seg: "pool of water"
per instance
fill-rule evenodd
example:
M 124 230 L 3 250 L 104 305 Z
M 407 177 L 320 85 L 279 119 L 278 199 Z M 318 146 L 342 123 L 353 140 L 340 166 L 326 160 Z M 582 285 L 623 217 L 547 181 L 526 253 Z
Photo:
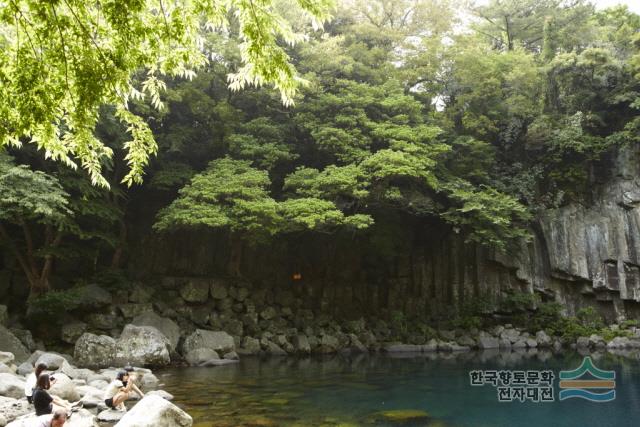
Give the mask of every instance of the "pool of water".
M 555 402 L 541 403 L 529 401 L 499 402 L 497 388 L 491 385 L 471 386 L 469 371 L 500 371 L 551 370 L 557 377 L 560 370 L 573 370 L 582 364 L 583 356 L 572 351 L 554 355 L 548 352 L 496 352 L 453 354 L 405 355 L 399 358 L 386 355 L 337 356 L 320 358 L 243 358 L 239 364 L 208 368 L 170 368 L 158 373 L 164 389 L 175 395 L 175 402 L 194 417 L 194 426 L 262 426 L 429 426 L 634 426 L 640 423 L 640 362 L 637 358 L 605 353 L 592 355 L 593 362 L 599 369 L 616 371 L 615 400 L 604 403 L 596 403 L 576 398 L 559 401 L 558 377 L 553 382 Z

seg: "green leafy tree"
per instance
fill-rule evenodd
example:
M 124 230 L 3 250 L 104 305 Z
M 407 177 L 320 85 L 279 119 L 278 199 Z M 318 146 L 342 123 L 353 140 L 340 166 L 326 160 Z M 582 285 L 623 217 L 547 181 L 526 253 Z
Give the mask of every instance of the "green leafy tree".
M 286 51 L 278 42 L 282 40 L 291 45 L 302 38 L 293 31 L 289 23 L 278 15 L 271 1 L 216 1 L 202 0 L 179 2 L 162 0 L 89 2 L 77 0 L 47 2 L 32 0 L 0 1 L 0 146 L 20 147 L 23 142 L 35 144 L 49 158 L 61 161 L 74 169 L 79 163 L 89 174 L 93 183 L 108 187 L 108 181 L 101 175 L 103 163 L 112 156 L 112 150 L 93 134 L 100 107 L 106 104 L 115 106 L 116 115 L 126 126 L 131 139 L 124 143 L 129 170 L 122 181 L 130 185 L 141 180 L 150 155 L 157 153 L 156 141 L 147 123 L 128 108 L 131 101 L 147 96 L 155 108 L 162 108 L 161 92 L 166 86 L 163 76 L 192 78 L 214 53 L 203 50 L 202 30 L 237 28 L 241 38 L 240 53 L 243 65 L 229 76 L 230 88 L 237 90 L 249 85 L 272 84 L 280 91 L 284 104 L 290 104 L 300 81 Z M 293 3 L 317 26 L 327 19 L 331 0 L 300 0 Z M 145 74 L 137 86 L 131 76 L 138 71 Z
M 11 158 L 5 154 L 0 153 L 0 244 L 8 248 L 18 262 L 28 280 L 32 297 L 45 292 L 50 288 L 49 280 L 52 270 L 55 250 L 60 246 L 65 230 L 69 225 L 69 218 L 72 214 L 69 204 L 69 195 L 62 187 L 56 178 L 43 172 L 30 170 L 27 166 L 15 164 Z M 24 237 L 20 240 L 13 237 L 12 229 L 18 229 Z

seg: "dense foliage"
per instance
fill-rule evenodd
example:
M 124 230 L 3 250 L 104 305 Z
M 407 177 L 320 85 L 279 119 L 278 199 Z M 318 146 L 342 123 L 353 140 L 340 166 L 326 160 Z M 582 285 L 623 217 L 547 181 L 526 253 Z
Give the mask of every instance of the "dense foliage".
M 111 157 L 112 150 L 95 136 L 94 131 L 100 106 L 107 104 L 116 106 L 116 115 L 126 126 L 131 139 L 124 143 L 129 171 L 124 177 L 124 183 L 140 182 L 150 155 L 157 153 L 156 143 L 147 123 L 128 108 L 130 100 L 148 97 L 155 108 L 162 108 L 161 92 L 165 85 L 164 76 L 191 78 L 210 60 L 216 60 L 217 52 L 204 47 L 204 31 L 214 30 L 237 36 L 242 66 L 236 70 L 230 70 L 229 79 L 232 90 L 270 82 L 280 91 L 284 102 L 289 104 L 300 82 L 279 39 L 292 44 L 302 39 L 277 12 L 272 1 L 198 0 L 179 2 L 168 0 L 126 1 L 113 0 L 90 2 L 79 0 L 46 1 L 28 0 L 0 1 L 0 147 L 10 145 L 18 147 L 24 142 L 36 144 L 47 156 L 75 168 L 78 161 L 89 174 L 93 183 L 108 187 L 108 182 L 102 174 L 103 163 Z M 330 0 L 301 0 L 292 2 L 318 26 L 328 17 Z M 134 73 L 145 74 L 137 82 L 132 79 Z

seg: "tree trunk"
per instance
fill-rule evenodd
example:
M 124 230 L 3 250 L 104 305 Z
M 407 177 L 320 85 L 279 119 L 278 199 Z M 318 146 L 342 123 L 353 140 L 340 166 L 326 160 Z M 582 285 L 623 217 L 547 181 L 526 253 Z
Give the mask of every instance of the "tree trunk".
M 127 238 L 127 227 L 125 222 L 121 219 L 120 224 L 118 243 L 113 254 L 111 262 L 111 268 L 116 269 L 120 268 L 125 247 Z
M 242 240 L 238 237 L 231 234 L 230 237 L 230 252 L 228 268 L 228 274 L 233 277 L 240 277 L 241 264 L 242 260 L 243 244 Z

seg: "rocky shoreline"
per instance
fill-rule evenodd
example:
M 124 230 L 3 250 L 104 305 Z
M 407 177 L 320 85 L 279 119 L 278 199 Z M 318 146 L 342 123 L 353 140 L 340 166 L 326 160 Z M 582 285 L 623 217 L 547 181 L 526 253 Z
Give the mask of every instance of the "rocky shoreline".
M 426 322 L 410 321 L 401 317 L 379 318 L 334 319 L 319 310 L 309 307 L 291 291 L 252 288 L 244 284 L 231 285 L 223 280 L 199 278 L 165 279 L 158 288 L 137 285 L 128 290 L 108 291 L 95 284 L 80 289 L 78 308 L 66 312 L 61 326 L 50 326 L 59 338 L 50 346 L 40 341 L 36 342 L 18 319 L 8 319 L 4 305 L 0 307 L 0 378 L 0 427 L 7 425 L 17 427 L 29 417 L 30 408 L 22 397 L 25 376 L 32 372 L 34 363 L 44 360 L 61 380 L 51 392 L 69 400 L 82 400 L 85 408 L 69 422 L 71 426 L 110 425 L 124 426 L 133 425 L 117 419 L 118 414 L 106 411 L 101 399 L 108 382 L 115 377 L 115 366 L 137 366 L 142 391 L 151 392 L 136 408 L 151 405 L 153 412 L 173 414 L 183 420 L 180 425 L 191 425 L 187 414 L 168 402 L 170 394 L 157 390 L 158 380 L 149 369 L 178 364 L 194 366 L 216 366 L 236 363 L 244 356 L 270 356 L 351 355 L 383 352 L 398 357 L 420 353 L 437 357 L 456 356 L 480 349 L 487 358 L 499 353 L 502 357 L 543 357 L 570 347 L 584 353 L 608 351 L 625 357 L 640 358 L 640 328 L 628 325 L 612 325 L 603 330 L 608 339 L 596 334 L 572 340 L 550 335 L 542 329 L 534 333 L 506 324 L 483 329 L 477 327 L 434 329 Z

